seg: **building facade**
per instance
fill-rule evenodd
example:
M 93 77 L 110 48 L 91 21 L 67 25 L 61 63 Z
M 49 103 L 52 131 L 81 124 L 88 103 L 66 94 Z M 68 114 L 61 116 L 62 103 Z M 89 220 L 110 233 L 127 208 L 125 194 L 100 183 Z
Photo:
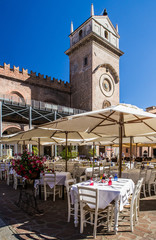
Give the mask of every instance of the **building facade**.
M 8 99 L 12 99 L 23 104 L 35 101 L 67 107 L 89 111 L 99 109 L 119 103 L 119 61 L 120 57 L 123 53 L 119 48 L 119 40 L 118 27 L 115 28 L 108 17 L 106 10 L 104 11 L 103 15 L 99 16 L 94 15 L 94 10 L 92 4 L 91 16 L 74 31 L 72 26 L 71 28 L 70 41 L 70 48 L 65 53 L 69 56 L 70 64 L 70 76 L 69 83 L 47 76 L 33 72 L 28 73 L 28 70 L 23 69 L 20 72 L 18 67 L 13 66 L 12 70 L 9 64 L 4 63 L 4 66 L 0 66 L 0 97 L 1 101 Z M 2 116 L 3 123 L 1 128 L 1 136 L 4 132 L 11 133 L 29 128 L 27 124 L 24 125 L 19 121 L 11 116 L 7 118 Z
M 70 48 L 64 52 L 69 56 L 70 68 L 70 78 L 68 83 L 51 77 L 42 75 L 32 71 L 28 74 L 28 70 L 23 69 L 20 72 L 18 67 L 13 66 L 12 70 L 9 64 L 4 63 L 4 65 L 0 67 L 0 117 L 1 124 L 0 131 L 0 135 L 9 134 L 28 129 L 35 125 L 48 121 L 56 119 L 58 113 L 58 117 L 62 116 L 63 113 L 67 115 L 81 112 L 81 110 L 88 111 L 101 109 L 109 106 L 118 104 L 120 97 L 120 86 L 119 67 L 120 57 L 124 54 L 119 48 L 119 40 L 118 25 L 114 26 L 109 18 L 106 9 L 100 17 L 94 14 L 93 4 L 91 7 L 91 15 L 87 20 L 74 30 L 73 27 L 73 23 L 71 23 L 71 31 L 69 36 L 70 42 Z M 129 156 L 129 150 L 128 148 L 124 150 L 125 156 Z M 154 107 L 146 109 L 148 111 L 155 111 Z M 141 154 L 140 149 L 137 154 L 134 147 L 135 156 Z M 14 108 L 14 103 L 19 104 L 19 107 Z M 6 102 L 8 100 L 13 105 L 7 105 Z M 26 107 L 22 110 L 22 105 Z M 42 115 L 42 121 L 40 116 L 40 115 Z

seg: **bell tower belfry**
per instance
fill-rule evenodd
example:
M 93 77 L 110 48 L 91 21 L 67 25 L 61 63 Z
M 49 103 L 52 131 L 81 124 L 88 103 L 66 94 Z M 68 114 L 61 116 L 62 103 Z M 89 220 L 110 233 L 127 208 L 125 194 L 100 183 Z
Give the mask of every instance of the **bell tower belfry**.
M 91 4 L 91 15 L 89 19 L 88 19 L 75 30 L 73 28 L 73 23 L 71 23 L 70 43 L 70 47 L 65 53 L 69 56 L 70 64 L 70 72 L 71 94 L 71 107 L 86 110 L 95 110 L 103 108 L 111 105 L 115 105 L 119 103 L 119 60 L 123 53 L 119 48 L 119 39 L 118 26 L 114 27 L 109 18 L 106 9 L 104 10 L 103 15 L 98 16 L 94 15 L 94 8 Z

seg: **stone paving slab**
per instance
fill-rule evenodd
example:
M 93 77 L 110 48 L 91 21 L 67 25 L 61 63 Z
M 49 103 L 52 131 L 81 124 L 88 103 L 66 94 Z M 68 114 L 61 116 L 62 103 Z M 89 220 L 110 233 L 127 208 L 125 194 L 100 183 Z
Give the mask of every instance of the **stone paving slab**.
M 90 225 L 84 228 L 84 233 L 80 235 L 79 229 L 79 225 L 76 229 L 74 226 L 73 217 L 71 217 L 71 221 L 69 224 L 67 221 L 67 200 L 65 195 L 65 200 L 57 198 L 55 203 L 49 197 L 48 201 L 38 200 L 38 204 L 40 209 L 44 209 L 42 214 L 34 214 L 33 216 L 29 215 L 17 206 L 16 203 L 19 197 L 19 190 L 14 190 L 11 186 L 7 186 L 5 182 L 1 180 L 0 185 L 0 215 L 5 222 L 6 226 L 2 226 L 0 234 L 0 240 L 3 240 L 3 235 L 6 236 L 2 232 L 6 230 L 2 228 L 7 228 L 6 232 L 10 230 L 12 234 L 10 239 L 8 234 L 7 240 L 14 239 L 26 240 L 30 239 L 37 240 L 35 239 L 47 240 L 51 239 L 66 240 L 74 239 L 78 240 L 81 239 L 85 240 L 89 240 L 93 239 L 93 229 Z M 122 240 L 129 240 L 133 239 L 140 240 L 146 239 L 147 240 L 156 240 L 156 195 L 151 197 L 143 198 L 140 202 L 140 214 L 139 221 L 135 227 L 133 233 L 130 232 L 130 226 L 122 223 L 124 222 L 119 222 L 119 230 L 117 235 L 114 235 L 113 232 L 109 233 L 101 227 L 98 230 L 97 236 L 97 240 L 117 239 Z
M 9 225 L 8 227 L 0 217 L 0 240 L 16 240 L 18 239 L 14 236 L 14 232 L 9 228 Z

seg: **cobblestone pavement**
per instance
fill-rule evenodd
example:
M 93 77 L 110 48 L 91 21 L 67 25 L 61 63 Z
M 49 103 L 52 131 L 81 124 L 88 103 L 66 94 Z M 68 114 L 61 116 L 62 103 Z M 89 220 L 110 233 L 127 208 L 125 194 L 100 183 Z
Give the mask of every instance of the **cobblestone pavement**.
M 0 218 L 3 220 L 0 226 L 0 240 L 29 239 L 37 240 L 38 239 L 44 240 L 55 239 L 63 240 L 74 239 L 78 240 L 79 239 L 93 239 L 93 231 L 92 227 L 88 226 L 84 229 L 84 233 L 82 234 L 79 233 L 79 228 L 74 228 L 73 217 L 70 223 L 67 223 L 67 199 L 63 200 L 56 197 L 56 203 L 49 199 L 45 202 L 42 200 L 38 200 L 39 209 L 43 210 L 43 214 L 35 214 L 31 216 L 25 212 L 16 205 L 19 197 L 19 190 L 14 190 L 11 186 L 7 186 L 5 181 L 0 181 Z M 152 240 L 156 239 L 156 196 L 151 196 L 153 197 L 142 198 L 140 205 L 140 214 L 139 221 L 134 228 L 134 232 L 131 234 L 129 225 L 125 226 L 121 221 L 119 224 L 119 230 L 117 235 L 113 235 L 113 232 L 108 234 L 102 227 L 98 229 L 97 240 L 114 239 L 126 240 L 130 240 L 134 239 L 139 240 L 144 239 L 148 240 Z M 4 230 L 6 235 L 6 239 L 4 236 Z M 3 226 L 5 222 L 6 226 Z

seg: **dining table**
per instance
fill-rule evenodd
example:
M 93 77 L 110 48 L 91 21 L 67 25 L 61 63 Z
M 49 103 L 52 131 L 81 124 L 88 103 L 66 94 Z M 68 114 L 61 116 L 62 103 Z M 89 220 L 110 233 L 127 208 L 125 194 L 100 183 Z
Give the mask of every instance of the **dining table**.
M 130 179 L 119 178 L 116 180 L 112 179 L 112 185 L 108 185 L 108 180 L 102 181 L 103 180 L 94 181 L 90 180 L 72 185 L 71 190 L 71 200 L 73 205 L 74 203 L 74 223 L 76 228 L 78 225 L 78 204 L 79 206 L 78 199 L 78 186 L 86 186 L 92 188 L 98 189 L 99 193 L 99 201 L 98 205 L 100 209 L 105 209 L 114 199 L 115 204 L 114 205 L 114 233 L 116 234 L 118 230 L 118 221 L 119 213 L 128 202 L 129 196 L 133 193 L 135 186 L 134 182 Z
M 123 170 L 121 173 L 121 177 L 124 178 L 128 179 L 132 179 L 135 184 L 136 184 L 139 179 L 140 175 L 140 169 L 125 169 L 127 170 Z M 146 182 L 147 180 L 147 183 L 150 178 L 151 173 L 152 169 L 147 169 Z M 118 174 L 118 170 L 112 170 L 111 173 L 113 175 Z
M 43 175 L 41 172 L 40 177 L 40 179 L 36 179 L 34 182 L 34 187 L 35 189 L 39 188 L 39 195 L 41 199 L 41 193 L 40 188 L 42 184 L 43 187 L 44 182 L 43 178 L 44 175 L 47 178 L 46 182 L 51 189 L 54 187 L 54 183 L 52 179 L 50 178 L 53 173 L 46 173 Z M 55 184 L 58 185 L 62 185 L 63 190 L 62 193 L 63 193 L 62 197 L 64 200 L 64 188 L 66 180 L 68 180 L 72 178 L 70 172 L 59 172 L 55 171 L 56 176 L 56 180 Z

